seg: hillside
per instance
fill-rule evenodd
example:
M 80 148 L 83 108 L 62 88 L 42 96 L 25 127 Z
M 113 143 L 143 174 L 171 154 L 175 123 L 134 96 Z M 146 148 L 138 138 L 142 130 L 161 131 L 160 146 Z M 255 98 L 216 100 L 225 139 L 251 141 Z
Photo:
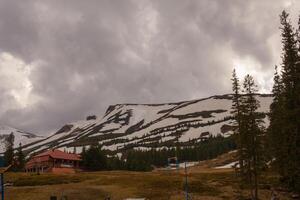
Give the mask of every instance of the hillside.
M 222 95 L 201 99 L 175 103 L 159 104 L 120 104 L 109 106 L 105 114 L 102 118 L 90 116 L 88 119 L 67 124 L 55 133 L 37 142 L 25 146 L 26 152 L 39 152 L 51 148 L 65 148 L 71 152 L 76 146 L 77 153 L 81 151 L 82 146 L 88 146 L 92 144 L 101 144 L 103 148 L 113 153 L 120 152 L 127 149 L 135 149 L 146 150 L 152 148 L 167 148 L 172 147 L 178 143 L 183 146 L 191 146 L 200 141 L 210 136 L 222 135 L 226 137 L 232 134 L 231 95 Z M 271 95 L 259 95 L 258 93 L 257 97 L 261 104 L 259 111 L 268 126 L 268 120 L 265 114 L 269 112 L 269 106 L 272 100 Z
M 5 150 L 5 138 L 10 135 L 9 134 L 13 133 L 15 138 L 15 142 L 14 143 L 16 149 L 18 147 L 20 143 L 24 146 L 31 144 L 40 140 L 44 138 L 31 133 L 30 133 L 19 130 L 8 126 L 0 126 L 0 154 L 4 152 Z

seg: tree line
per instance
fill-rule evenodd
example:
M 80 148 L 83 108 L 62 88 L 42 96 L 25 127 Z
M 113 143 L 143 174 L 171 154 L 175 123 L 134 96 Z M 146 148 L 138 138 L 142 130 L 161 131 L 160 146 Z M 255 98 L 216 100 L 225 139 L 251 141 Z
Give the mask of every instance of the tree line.
M 122 153 L 121 157 L 115 156 L 109 157 L 101 148 L 101 146 L 92 146 L 87 150 L 84 148 L 82 152 L 82 166 L 87 170 L 119 170 L 142 171 L 149 171 L 156 167 L 168 167 L 168 158 L 173 157 L 178 157 L 179 162 L 192 161 L 198 161 L 210 159 L 215 158 L 219 155 L 223 154 L 232 150 L 236 149 L 236 145 L 233 137 L 229 137 L 225 138 L 221 136 L 211 137 L 206 140 L 198 143 L 191 147 L 182 147 L 178 146 L 173 148 L 166 148 L 158 149 L 154 148 L 148 151 L 134 150 L 135 149 L 128 150 Z

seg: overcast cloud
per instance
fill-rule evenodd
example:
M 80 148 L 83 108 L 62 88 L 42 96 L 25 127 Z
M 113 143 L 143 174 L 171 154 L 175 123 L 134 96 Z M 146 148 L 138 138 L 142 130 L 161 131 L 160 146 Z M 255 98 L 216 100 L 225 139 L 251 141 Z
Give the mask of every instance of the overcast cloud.
M 0 0 L 0 124 L 7 125 L 42 134 L 59 128 L 65 123 L 82 119 L 91 114 L 102 116 L 109 105 L 120 103 L 153 103 L 172 102 L 206 97 L 211 95 L 228 93 L 231 91 L 230 78 L 233 67 L 237 68 L 239 75 L 250 73 L 255 76 L 261 92 L 269 92 L 272 85 L 273 66 L 280 63 L 281 45 L 280 47 L 279 14 L 283 9 L 287 9 L 296 23 L 300 8 L 300 2 L 296 0 L 254 0 L 250 1 L 238 0 L 116 0 L 53 0 L 49 1 L 27 0 Z

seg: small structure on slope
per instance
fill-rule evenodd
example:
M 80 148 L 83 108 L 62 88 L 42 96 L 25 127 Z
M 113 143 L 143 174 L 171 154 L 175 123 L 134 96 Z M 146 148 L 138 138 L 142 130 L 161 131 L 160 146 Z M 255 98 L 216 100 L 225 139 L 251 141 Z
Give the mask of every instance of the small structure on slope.
M 37 155 L 33 157 L 27 162 L 25 167 L 25 171 L 29 173 L 42 173 L 46 172 L 55 173 L 75 173 L 76 170 L 79 169 L 79 164 L 81 160 L 81 159 L 80 155 L 71 153 L 67 153 L 59 150 L 49 150 L 45 152 Z
M 172 158 L 168 158 L 168 167 L 171 169 L 175 169 L 173 168 L 178 169 L 179 169 L 179 165 L 178 158 L 176 157 L 170 157 Z

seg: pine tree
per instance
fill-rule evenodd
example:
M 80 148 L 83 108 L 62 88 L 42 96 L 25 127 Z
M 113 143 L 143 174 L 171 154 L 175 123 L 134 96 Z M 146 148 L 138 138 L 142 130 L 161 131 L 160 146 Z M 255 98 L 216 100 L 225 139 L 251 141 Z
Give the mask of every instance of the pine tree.
M 14 138 L 15 138 L 13 133 L 11 133 L 6 139 L 5 141 L 6 145 L 6 149 L 4 155 L 4 162 L 5 166 L 11 165 L 13 164 L 14 156 Z
M 234 69 L 232 79 L 233 89 L 233 93 L 234 91 L 232 102 L 233 100 L 232 108 L 234 117 L 236 124 L 235 134 L 237 143 L 239 162 L 240 165 L 239 169 L 240 171 L 239 176 L 241 179 L 241 185 L 248 183 L 251 189 L 252 199 L 258 199 L 258 180 L 260 172 L 264 163 L 263 151 L 264 145 L 264 131 L 263 122 L 257 111 L 259 107 L 259 102 L 256 98 L 255 95 L 257 91 L 257 86 L 256 86 L 252 76 L 248 75 L 245 78 L 243 84 L 243 90 L 241 95 L 240 92 L 240 87 L 238 79 Z
M 82 148 L 82 152 L 81 153 L 82 155 L 86 153 L 86 147 L 84 145 Z
M 254 97 L 257 91 L 257 86 L 256 86 L 252 76 L 248 75 L 245 78 L 243 83 L 244 95 L 241 102 L 242 122 L 242 141 L 244 146 L 245 152 L 245 174 L 250 184 L 251 188 L 252 199 L 258 200 L 258 179 L 262 168 L 264 164 L 264 158 L 263 154 L 264 148 L 264 128 L 262 119 L 259 117 L 259 113 L 257 111 L 260 105 L 258 100 Z
M 22 145 L 20 142 L 19 147 L 17 153 L 17 167 L 16 167 L 18 171 L 23 171 L 23 170 L 25 166 L 25 155 L 23 153 L 22 149 Z
M 77 151 L 76 147 L 73 147 L 73 154 L 76 154 L 77 152 Z
M 243 164 L 244 156 L 243 149 L 244 149 L 242 140 L 242 136 L 241 111 L 241 102 L 240 85 L 238 77 L 237 77 L 235 69 L 234 68 L 232 75 L 232 88 L 233 92 L 232 105 L 232 113 L 234 117 L 236 127 L 234 131 L 236 143 L 237 145 L 238 154 L 237 154 L 239 162 L 239 173 L 241 178 L 245 177 L 244 176 L 244 162 Z
M 280 141 L 280 145 L 279 145 L 275 155 L 275 159 L 277 164 L 278 170 L 282 177 L 282 179 L 291 189 L 300 191 L 300 172 L 299 167 L 300 163 L 299 159 L 300 147 L 299 141 L 300 133 L 300 118 L 299 120 L 300 112 L 300 84 L 299 49 L 299 38 L 297 42 L 297 35 L 292 26 L 287 13 L 283 11 L 280 17 L 282 35 L 281 33 L 283 48 L 281 78 L 281 90 L 279 96 L 279 104 L 277 101 L 278 99 L 274 99 L 275 103 L 272 106 L 276 105 L 280 112 L 274 114 L 274 109 L 272 110 L 270 121 L 271 119 L 271 125 L 270 130 L 274 137 L 273 141 Z
M 102 151 L 100 146 L 92 146 L 84 152 L 82 154 L 82 162 L 84 167 L 88 170 L 94 171 L 106 169 L 107 167 L 107 158 L 103 151 Z
M 270 106 L 270 115 L 269 113 L 270 124 L 268 128 L 268 145 L 269 159 L 273 161 L 274 161 L 275 165 L 278 166 L 283 163 L 282 162 L 278 162 L 284 159 L 279 157 L 283 155 L 281 146 L 282 144 L 282 138 L 283 134 L 281 130 L 283 126 L 282 125 L 282 117 L 281 119 L 283 112 L 282 105 L 283 101 L 282 96 L 282 91 L 283 89 L 282 82 L 277 66 L 275 66 L 274 81 L 274 83 L 272 91 L 273 97 L 273 101 Z M 279 167 L 277 168 L 281 168 L 283 167 Z M 275 160 L 273 159 L 276 158 Z

